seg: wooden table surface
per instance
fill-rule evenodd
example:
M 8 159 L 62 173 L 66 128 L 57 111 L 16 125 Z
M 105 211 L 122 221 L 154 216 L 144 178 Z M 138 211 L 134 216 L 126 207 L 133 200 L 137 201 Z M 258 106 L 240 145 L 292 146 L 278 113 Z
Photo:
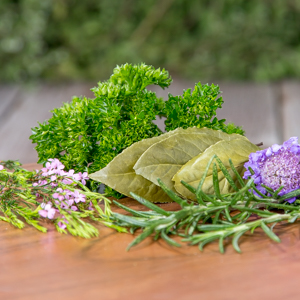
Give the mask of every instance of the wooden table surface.
M 300 265 L 300 223 L 289 225 L 277 225 L 275 230 L 283 242 L 279 244 L 271 241 L 260 231 L 241 239 L 242 254 L 235 253 L 231 245 L 227 246 L 225 254 L 219 254 L 217 244 L 208 245 L 201 253 L 197 247 L 185 246 L 181 248 L 172 248 L 162 241 L 153 242 L 150 238 L 127 252 L 126 248 L 133 238 L 130 234 L 119 233 L 98 224 L 99 237 L 88 240 L 57 233 L 52 226 L 48 224 L 49 231 L 46 235 L 28 226 L 22 230 L 16 229 L 9 224 L 0 222 L 0 299 L 16 299 L 20 300 L 33 299 L 54 299 L 58 300 L 79 299 L 185 299 L 222 299 L 299 299 Z M 134 200 L 127 199 L 125 204 L 135 208 L 140 208 Z M 163 204 L 164 209 L 176 209 L 176 204 Z M 33 164 L 27 168 L 35 168 Z

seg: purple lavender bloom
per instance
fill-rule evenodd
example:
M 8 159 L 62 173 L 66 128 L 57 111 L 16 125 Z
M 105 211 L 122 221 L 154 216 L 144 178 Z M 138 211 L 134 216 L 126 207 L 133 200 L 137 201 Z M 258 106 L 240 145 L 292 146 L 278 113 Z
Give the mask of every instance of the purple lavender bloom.
M 266 189 L 260 185 L 262 184 L 269 187 L 275 191 L 283 185 L 283 189 L 278 193 L 281 196 L 300 188 L 300 147 L 297 137 L 291 137 L 288 141 L 284 142 L 282 146 L 276 144 L 268 148 L 249 155 L 249 161 L 244 165 L 247 170 L 244 174 L 243 178 L 248 179 L 253 178 L 258 190 L 266 195 Z M 294 202 L 296 199 L 296 197 L 286 200 L 291 203 Z M 254 172 L 253 176 L 248 168 L 250 167 Z

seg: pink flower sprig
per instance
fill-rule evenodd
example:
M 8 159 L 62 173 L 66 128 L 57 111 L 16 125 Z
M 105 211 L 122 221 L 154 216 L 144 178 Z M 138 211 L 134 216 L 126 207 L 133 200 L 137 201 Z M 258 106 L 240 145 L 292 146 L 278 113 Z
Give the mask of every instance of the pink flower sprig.
M 64 171 L 65 166 L 57 159 L 56 158 L 54 159 L 49 159 L 47 163 L 46 162 L 46 167 L 42 169 L 42 175 L 45 176 L 50 176 L 51 181 L 55 184 L 58 177 L 64 177 L 61 181 L 65 184 L 77 184 L 73 182 L 75 181 L 81 181 L 82 185 L 86 185 L 86 180 L 90 179 L 89 178 L 87 172 L 81 173 L 82 172 L 77 173 L 72 169 L 68 171 L 69 172 Z M 51 185 L 54 186 L 56 185 Z
M 18 228 L 24 228 L 25 222 L 42 232 L 47 232 L 47 228 L 39 223 L 42 218 L 51 221 L 55 226 L 58 232 L 63 233 L 69 233 L 75 236 L 86 238 L 91 238 L 99 235 L 98 229 L 84 219 L 89 218 L 103 223 L 109 227 L 116 228 L 111 219 L 110 200 L 103 195 L 90 191 L 85 182 L 89 179 L 87 172 L 80 173 L 75 173 L 74 170 L 65 171 L 65 166 L 57 159 L 50 159 L 42 170 L 30 171 L 24 169 L 18 161 L 0 161 L 0 206 L 1 210 L 5 215 L 5 221 L 9 222 Z M 99 205 L 100 200 L 104 205 L 104 211 Z
M 41 204 L 41 210 L 37 213 L 42 217 L 50 219 L 54 219 L 56 215 L 59 215 L 59 209 L 56 207 L 58 206 L 62 209 L 68 211 L 78 211 L 78 204 L 86 202 L 86 196 L 78 190 L 72 191 L 65 186 L 73 189 L 77 187 L 79 184 L 86 185 L 86 182 L 89 178 L 87 172 L 82 173 L 80 172 L 76 174 L 74 170 L 64 171 L 65 166 L 57 159 L 49 159 L 44 168 L 40 172 L 41 176 L 37 176 L 38 180 L 32 184 L 35 187 L 46 187 L 50 185 L 51 189 L 56 188 L 54 193 L 51 194 L 52 202 L 44 203 Z M 66 219 L 64 224 L 62 221 L 58 222 L 58 226 L 63 229 L 66 228 Z M 90 201 L 88 210 L 92 210 L 91 203 Z M 40 196 L 38 191 L 35 196 Z

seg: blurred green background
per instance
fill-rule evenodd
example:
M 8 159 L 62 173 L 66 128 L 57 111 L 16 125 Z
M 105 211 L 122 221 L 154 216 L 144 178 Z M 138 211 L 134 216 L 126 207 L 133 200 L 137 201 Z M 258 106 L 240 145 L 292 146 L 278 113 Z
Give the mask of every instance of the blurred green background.
M 300 0 L 141 0 L 86 0 L 82 1 L 70 0 L 0 0 L 0 80 L 6 82 L 24 82 L 38 79 L 54 81 L 69 80 L 101 80 L 109 77 L 116 64 L 144 62 L 159 67 L 165 67 L 172 75 L 190 79 L 199 78 L 219 80 L 239 80 L 272 81 L 287 78 L 300 78 Z

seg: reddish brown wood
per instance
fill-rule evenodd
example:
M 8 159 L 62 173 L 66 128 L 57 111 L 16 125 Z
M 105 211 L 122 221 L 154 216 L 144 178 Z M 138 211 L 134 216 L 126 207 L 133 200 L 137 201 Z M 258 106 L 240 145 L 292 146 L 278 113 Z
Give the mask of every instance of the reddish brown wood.
M 52 226 L 48 223 L 49 233 L 43 234 L 28 226 L 23 230 L 16 229 L 1 221 L 0 226 L 0 299 L 16 299 L 20 300 L 35 299 L 136 299 L 206 299 L 244 299 L 299 299 L 298 287 L 300 268 L 300 224 L 287 225 L 277 225 L 275 232 L 280 236 L 282 243 L 278 244 L 271 241 L 260 231 L 241 239 L 242 254 L 237 254 L 229 244 L 224 255 L 219 253 L 217 244 L 209 245 L 202 254 L 197 247 L 185 246 L 181 248 L 171 248 L 162 241 L 154 242 L 149 239 L 127 252 L 126 247 L 134 239 L 132 235 L 119 233 L 97 224 L 100 232 L 99 237 L 87 240 L 57 233 Z M 124 199 L 126 204 L 136 208 L 140 206 L 130 199 Z M 176 209 L 176 204 L 161 204 L 165 209 Z

